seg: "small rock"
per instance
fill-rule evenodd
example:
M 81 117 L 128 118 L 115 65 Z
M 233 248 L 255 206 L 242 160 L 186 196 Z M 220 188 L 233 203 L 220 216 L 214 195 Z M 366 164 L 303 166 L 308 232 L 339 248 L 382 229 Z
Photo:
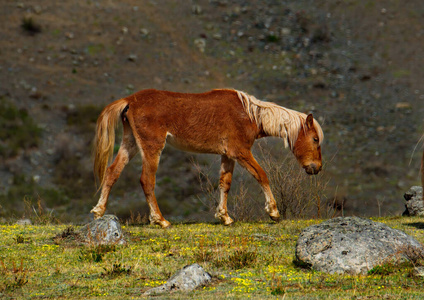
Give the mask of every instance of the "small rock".
M 397 102 L 395 108 L 398 110 L 404 110 L 411 109 L 412 107 L 412 105 L 410 103 L 406 102 Z
M 130 61 L 135 62 L 137 59 L 137 55 L 135 54 L 130 54 L 127 59 Z
M 39 176 L 41 175 L 34 175 L 32 178 L 35 183 L 39 183 L 41 177 Z
M 16 223 L 18 225 L 32 225 L 32 221 L 29 219 L 19 219 L 21 220 L 17 220 Z
M 405 210 L 402 215 L 405 216 L 424 216 L 424 209 L 423 192 L 423 188 L 420 186 L 412 186 L 404 195 L 404 199 L 406 200 L 405 205 Z
M 222 38 L 222 34 L 220 33 L 215 33 L 211 36 L 216 40 L 221 40 Z
M 212 278 L 210 274 L 204 271 L 204 270 L 200 265 L 196 264 L 191 264 L 193 265 L 186 266 L 181 270 L 170 278 L 166 283 L 160 286 L 151 289 L 145 292 L 144 295 L 160 294 L 163 293 L 177 291 L 191 291 L 200 286 L 204 286 L 211 282 Z
M 112 215 L 104 215 L 104 216 L 93 221 L 81 228 L 78 232 L 78 234 L 84 243 L 91 244 L 126 244 L 119 220 L 116 216 Z
M 252 234 L 251 236 L 256 240 L 261 240 L 274 241 L 275 239 L 274 237 L 266 234 L 255 233 L 257 234 Z
M 117 45 L 121 45 L 123 43 L 124 39 L 124 38 L 125 37 L 121 36 L 117 39 L 116 43 Z
M 149 34 L 149 30 L 145 28 L 141 28 L 140 30 L 140 34 L 143 36 L 148 36 Z
M 424 277 L 424 267 L 415 267 L 413 273 L 416 276 L 420 277 Z
M 203 38 L 197 38 L 199 39 L 195 39 L 194 42 L 195 46 L 199 49 L 199 51 L 203 53 L 205 50 L 206 44 L 206 40 Z
M 200 5 L 193 5 L 192 8 L 192 13 L 196 15 L 198 15 L 202 14 L 202 9 Z
M 41 14 L 42 10 L 41 6 L 37 5 L 36 4 L 33 8 L 34 12 L 37 14 Z
M 74 39 L 75 36 L 74 33 L 70 32 L 66 32 L 68 33 L 65 33 L 65 37 L 68 39 Z
M 282 28 L 281 31 L 281 35 L 283 36 L 287 36 L 291 34 L 291 29 L 289 28 Z

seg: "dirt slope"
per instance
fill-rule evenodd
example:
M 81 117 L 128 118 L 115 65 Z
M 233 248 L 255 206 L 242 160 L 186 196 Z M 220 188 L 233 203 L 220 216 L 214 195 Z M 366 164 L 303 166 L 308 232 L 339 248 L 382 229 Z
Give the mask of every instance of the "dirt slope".
M 94 182 L 91 172 L 90 148 L 96 116 L 104 104 L 140 89 L 154 88 L 178 91 L 199 92 L 218 87 L 234 87 L 294 109 L 313 113 L 323 123 L 326 139 L 323 149 L 329 186 L 327 197 L 346 201 L 345 214 L 399 214 L 402 210 L 401 195 L 410 185 L 418 184 L 419 152 L 412 152 L 423 131 L 424 100 L 422 60 L 424 3 L 418 0 L 404 2 L 384 0 L 377 3 L 370 1 L 205 1 L 62 1 L 4 1 L 0 6 L 0 91 L 1 101 L 11 103 L 19 109 L 25 109 L 43 132 L 38 146 L 20 150 L 17 155 L 1 157 L 0 174 L 3 197 L 0 201 L 0 217 L 8 217 L 12 211 L 20 216 L 23 194 L 41 198 L 43 206 L 54 210 L 65 219 L 76 213 L 88 218 L 88 211 L 96 202 Z M 189 155 L 167 148 L 162 158 L 158 181 L 158 193 L 166 214 L 186 218 L 192 211 L 201 210 L 195 196 L 200 192 Z M 136 161 L 123 176 L 111 201 L 111 210 L 127 215 L 131 210 L 146 212 L 138 182 L 141 161 Z M 206 165 L 214 158 L 200 156 Z M 9 146 L 6 139 L 1 145 Z

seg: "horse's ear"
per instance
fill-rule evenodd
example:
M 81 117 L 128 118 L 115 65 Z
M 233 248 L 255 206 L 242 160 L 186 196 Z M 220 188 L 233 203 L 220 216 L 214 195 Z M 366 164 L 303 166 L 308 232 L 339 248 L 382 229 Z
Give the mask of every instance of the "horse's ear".
M 308 114 L 307 118 L 306 119 L 306 124 L 308 127 L 309 128 L 313 128 L 313 125 L 314 119 L 312 114 Z

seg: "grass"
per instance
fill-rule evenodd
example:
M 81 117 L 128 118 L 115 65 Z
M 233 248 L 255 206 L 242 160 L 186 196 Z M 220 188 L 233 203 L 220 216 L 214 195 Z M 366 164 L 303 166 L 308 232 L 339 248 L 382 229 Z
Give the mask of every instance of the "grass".
M 19 151 L 26 150 L 37 147 L 40 141 L 42 131 L 28 113 L 27 109 L 20 109 L 13 104 L 12 101 L 5 97 L 0 96 L 0 128 L 3 128 L 0 131 L 0 157 L 5 159 L 16 156 L 19 152 Z
M 154 226 L 123 226 L 129 241 L 128 245 L 115 245 L 111 247 L 86 246 L 53 237 L 72 231 L 65 225 L 0 225 L 0 234 L 2 241 L 0 248 L 0 298 L 39 299 L 58 299 L 102 298 L 124 299 L 139 298 L 146 290 L 164 283 L 173 274 L 184 266 L 197 262 L 214 277 L 213 284 L 188 293 L 175 293 L 166 296 L 172 299 L 222 299 L 274 299 L 281 296 L 290 299 L 375 299 L 384 296 L 388 299 L 421 299 L 424 294 L 422 290 L 423 278 L 413 275 L 413 264 L 405 264 L 399 267 L 385 266 L 373 269 L 368 275 L 355 276 L 349 275 L 331 275 L 299 267 L 294 262 L 294 249 L 297 238 L 303 228 L 321 222 L 321 220 L 285 220 L 278 224 L 262 223 L 236 223 L 233 227 L 211 224 L 174 224 L 172 228 L 164 230 Z M 424 236 L 416 224 L 423 224 L 424 218 L 394 218 L 377 219 L 394 228 L 402 230 L 423 242 Z

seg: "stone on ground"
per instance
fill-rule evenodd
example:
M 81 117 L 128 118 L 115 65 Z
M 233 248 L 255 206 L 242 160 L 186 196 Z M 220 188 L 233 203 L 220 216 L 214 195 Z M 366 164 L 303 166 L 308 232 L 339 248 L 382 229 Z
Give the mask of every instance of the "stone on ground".
M 422 258 L 424 253 L 422 245 L 412 237 L 399 230 L 393 229 L 384 224 L 356 217 L 339 217 L 307 228 L 301 233 L 298 239 L 296 247 L 296 257 L 299 263 L 310 267 L 316 270 L 329 273 L 348 274 L 365 274 L 374 267 L 386 263 L 391 263 L 396 264 L 404 261 L 410 259 Z
M 163 293 L 177 291 L 191 291 L 200 286 L 203 286 L 211 282 L 212 277 L 209 273 L 205 272 L 203 268 L 199 265 L 197 263 L 187 266 L 186 266 L 174 275 L 164 284 L 160 286 L 151 289 L 145 292 L 144 295 L 160 294 Z
M 81 238 L 84 243 L 93 244 L 97 245 L 100 244 L 125 244 L 126 242 L 119 220 L 116 216 L 112 215 L 104 215 L 104 216 L 93 221 L 81 228 L 78 232 L 79 237 Z
M 406 200 L 405 205 L 405 210 L 402 215 L 407 216 L 424 216 L 424 209 L 423 192 L 423 188 L 420 186 L 412 186 L 404 195 L 404 199 Z

